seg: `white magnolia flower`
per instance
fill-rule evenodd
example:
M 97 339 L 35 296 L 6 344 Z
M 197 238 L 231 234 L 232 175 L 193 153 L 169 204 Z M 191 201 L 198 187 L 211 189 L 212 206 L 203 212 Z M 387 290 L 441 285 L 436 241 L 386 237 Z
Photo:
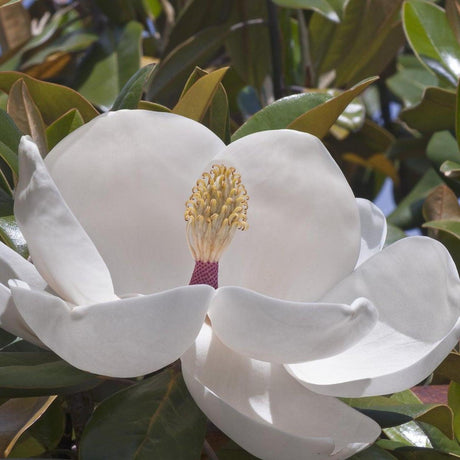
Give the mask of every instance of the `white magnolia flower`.
M 241 446 L 262 459 L 344 459 L 373 443 L 381 430 L 375 422 L 335 398 L 386 394 L 407 388 L 421 381 L 437 366 L 458 341 L 460 286 L 457 271 L 446 249 L 436 241 L 422 237 L 406 238 L 382 250 L 386 231 L 385 218 L 370 201 L 355 199 L 342 173 L 320 141 L 307 134 L 287 130 L 267 131 L 245 137 L 227 147 L 211 132 L 199 124 L 176 115 L 139 111 L 119 111 L 100 116 L 65 138 L 46 158 L 47 167 L 65 200 L 108 266 L 117 294 L 133 292 L 147 294 L 185 284 L 193 270 L 192 283 L 205 282 L 216 285 L 219 267 L 219 286 L 210 300 L 209 316 L 192 347 L 182 357 L 183 374 L 193 398 L 210 419 Z M 49 326 L 58 315 L 50 310 L 44 320 L 40 304 L 25 301 L 29 292 L 49 297 L 38 289 L 31 291 L 17 287 L 12 290 L 23 320 L 47 346 L 58 328 Z M 127 319 L 101 321 L 104 335 L 92 328 L 92 336 L 103 340 L 107 330 L 130 331 L 110 358 L 110 342 L 104 359 L 112 359 L 138 337 L 126 323 Z M 204 175 L 187 204 L 187 238 L 196 261 L 195 271 L 184 234 L 183 205 L 200 173 L 213 169 L 213 173 Z M 165 314 L 160 325 L 176 340 L 185 324 L 174 326 Z M 40 212 L 27 209 L 34 221 L 50 207 L 43 205 Z M 68 348 L 63 332 L 53 349 Z M 45 246 L 54 247 L 57 232 L 53 232 Z M 79 255 L 70 249 L 67 265 Z M 156 327 L 151 315 L 145 328 Z M 138 350 L 148 345 L 133 343 Z M 204 304 L 209 292 L 202 291 Z M 192 310 L 183 322 L 191 321 Z

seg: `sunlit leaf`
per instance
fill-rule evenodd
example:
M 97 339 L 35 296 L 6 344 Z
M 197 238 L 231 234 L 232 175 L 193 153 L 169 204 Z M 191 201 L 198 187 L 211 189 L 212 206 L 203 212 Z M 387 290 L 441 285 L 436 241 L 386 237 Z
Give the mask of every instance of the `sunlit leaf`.
M 441 78 L 455 86 L 460 75 L 460 47 L 450 26 L 444 10 L 433 3 L 420 0 L 409 0 L 404 3 L 403 11 L 404 29 L 408 40 L 416 55 L 427 68 Z
M 225 74 L 228 68 L 224 67 L 206 75 L 197 80 L 180 99 L 174 108 L 173 113 L 185 116 L 194 120 L 199 121 L 203 118 L 210 105 L 213 98 L 216 93 L 221 81 Z
M 90 103 L 81 95 L 75 91 L 67 87 L 51 83 L 40 81 L 29 76 L 18 72 L 0 72 L 0 90 L 9 93 L 10 89 L 17 80 L 22 79 L 27 83 L 27 87 L 46 124 L 50 124 L 70 110 L 77 108 L 86 122 L 98 115 L 98 113 Z
M 362 166 L 371 170 L 378 171 L 382 173 L 386 176 L 391 178 L 395 184 L 399 183 L 399 177 L 396 169 L 392 162 L 383 154 L 377 154 L 373 155 L 368 158 L 363 158 L 353 153 L 348 153 L 341 156 L 346 161 Z
M 49 150 L 50 150 L 61 140 L 73 131 L 84 124 L 84 121 L 80 113 L 77 109 L 73 109 L 63 115 L 54 122 L 46 129 L 46 133 Z
M 4 216 L 0 217 L 0 239 L 8 246 L 20 254 L 26 259 L 29 255 L 27 244 L 17 224 L 13 215 L 8 216 Z
M 167 369 L 128 388 L 120 391 L 99 404 L 85 428 L 80 445 L 80 460 L 94 460 L 112 458 L 123 458 L 175 460 L 196 460 L 201 454 L 207 420 L 197 407 L 188 393 L 181 375 L 171 369 Z
M 460 220 L 454 220 L 446 219 L 444 220 L 438 220 L 426 222 L 422 227 L 433 229 L 445 231 L 460 240 Z
M 138 109 L 148 110 L 160 112 L 172 112 L 170 111 L 172 110 L 167 107 L 160 104 L 151 102 L 149 101 L 145 101 L 141 100 L 138 104 Z

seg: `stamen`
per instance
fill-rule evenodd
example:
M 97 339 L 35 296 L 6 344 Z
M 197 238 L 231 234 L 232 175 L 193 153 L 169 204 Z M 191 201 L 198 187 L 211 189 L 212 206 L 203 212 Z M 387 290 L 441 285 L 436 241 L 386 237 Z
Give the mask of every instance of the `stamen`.
M 198 180 L 190 198 L 186 203 L 185 219 L 187 223 L 186 233 L 189 246 L 195 261 L 207 264 L 217 264 L 226 247 L 230 244 L 236 230 L 244 230 L 248 229 L 247 218 L 247 202 L 249 198 L 240 176 L 233 167 L 227 167 L 223 165 L 213 165 L 211 171 L 202 174 L 202 178 Z M 203 266 L 199 266 L 202 271 Z

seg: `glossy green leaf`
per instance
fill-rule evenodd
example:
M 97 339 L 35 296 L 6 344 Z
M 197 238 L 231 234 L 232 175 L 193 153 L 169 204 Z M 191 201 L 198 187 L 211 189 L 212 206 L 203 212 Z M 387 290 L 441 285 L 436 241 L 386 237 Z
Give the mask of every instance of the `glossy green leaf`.
M 318 106 L 299 116 L 287 126 L 288 128 L 310 133 L 320 138 L 324 137 L 330 128 L 337 120 L 351 102 L 369 86 L 379 78 L 377 77 L 372 77 L 356 85 Z
M 80 449 L 80 460 L 94 460 L 112 458 L 123 458 L 175 460 L 195 460 L 200 457 L 206 426 L 206 419 L 197 407 L 188 393 L 181 375 L 171 369 L 166 370 L 115 394 L 98 405 L 86 427 L 81 440 Z
M 444 10 L 440 7 L 430 2 L 419 0 L 409 0 L 404 3 L 403 12 L 404 29 L 408 40 L 414 52 L 424 65 L 439 77 L 449 82 L 455 87 L 460 73 L 460 47 L 450 26 Z
M 395 453 L 398 459 L 403 460 L 454 460 L 460 458 L 460 457 L 454 454 L 447 453 L 432 449 L 433 448 L 414 447 L 406 446 L 408 447 L 403 447 L 396 450 Z
M 342 9 L 346 2 L 342 0 L 336 1 L 332 0 L 274 0 L 274 4 L 275 3 L 282 7 L 289 8 L 299 8 L 304 9 L 313 10 L 321 14 L 331 21 L 336 22 L 340 22 L 340 18 L 342 14 Z
M 448 160 L 441 164 L 440 169 L 440 170 L 445 176 L 449 178 L 456 179 L 460 178 L 460 163 Z
M 427 87 L 439 85 L 437 77 L 423 67 L 415 56 L 404 55 L 399 57 L 397 68 L 398 72 L 386 80 L 387 87 L 403 102 L 405 108 L 411 107 L 417 104 L 422 100 L 423 94 Z
M 84 121 L 80 113 L 77 109 L 73 109 L 63 115 L 50 125 L 46 130 L 46 134 L 48 146 L 50 150 L 59 142 L 70 133 L 84 124 Z
M 11 86 L 9 94 L 7 109 L 8 113 L 22 132 L 31 136 L 37 145 L 43 158 L 47 154 L 48 150 L 45 131 L 45 124 L 41 114 L 36 104 L 31 95 L 26 83 L 23 79 L 19 79 Z
M 225 27 L 209 27 L 191 37 L 172 50 L 155 68 L 149 80 L 147 92 L 147 99 L 167 106 L 173 105 L 178 98 L 185 82 L 190 74 L 196 66 L 203 67 L 210 58 L 220 47 L 230 32 L 230 29 Z
M 154 64 L 150 64 L 143 67 L 136 72 L 128 81 L 122 89 L 120 93 L 117 97 L 112 107 L 112 110 L 131 109 L 136 109 L 141 99 L 146 83 L 150 76 L 154 68 Z
M 77 108 L 86 122 L 98 115 L 98 113 L 90 103 L 85 98 L 75 91 L 67 87 L 51 83 L 41 81 L 18 72 L 0 72 L 0 90 L 8 93 L 13 84 L 18 80 L 22 78 L 26 83 L 31 96 L 38 108 L 46 124 L 50 124 L 70 110 Z
M 456 97 L 455 92 L 436 87 L 427 87 L 420 103 L 410 108 L 403 110 L 400 114 L 400 119 L 407 123 L 410 127 L 423 132 L 431 132 L 454 129 L 455 123 L 455 113 Z
M 428 448 L 432 447 L 431 443 L 428 437 L 418 423 L 414 422 L 409 422 L 400 426 L 388 428 L 384 429 L 383 431 L 388 438 L 393 441 L 404 444 L 408 446 L 426 447 Z
M 20 139 L 23 133 L 21 132 L 12 119 L 7 113 L 6 111 L 0 109 L 0 141 L 13 152 L 17 154 L 17 151 Z
M 112 106 L 120 92 L 132 76 L 139 70 L 141 53 L 141 36 L 143 29 L 142 25 L 135 21 L 131 21 L 122 27 L 110 27 L 105 30 L 96 46 L 90 52 L 81 66 L 77 84 L 78 91 L 93 103 L 103 108 L 108 108 Z
M 20 254 L 26 259 L 29 255 L 27 244 L 15 220 L 14 215 L 9 216 L 4 216 L 0 217 L 0 237 L 3 242 L 8 246 Z
M 175 113 L 190 118 L 196 121 L 201 121 L 209 107 L 228 68 L 224 67 L 208 74 L 198 79 L 187 91 L 180 99 L 172 111 Z
M 439 169 L 443 163 L 447 161 L 455 163 L 460 163 L 460 151 L 455 139 L 449 131 L 444 131 L 433 134 L 427 146 L 426 152 L 427 156 L 437 169 Z
M 15 398 L 7 401 L 0 405 L 0 456 L 5 458 L 9 456 L 10 452 L 20 435 L 40 417 L 52 403 L 55 397 L 36 397 L 32 398 Z
M 38 456 L 54 449 L 57 447 L 64 433 L 65 427 L 65 414 L 61 406 L 61 401 L 55 400 L 39 418 L 26 430 L 21 434 L 11 451 L 9 457 L 14 458 L 26 458 Z
M 432 446 L 439 451 L 460 455 L 460 447 L 458 443 L 454 440 L 450 439 L 443 434 L 439 429 L 429 424 L 420 422 L 419 426 L 420 425 L 430 441 Z
M 454 236 L 458 239 L 460 239 L 460 220 L 438 220 L 434 221 L 430 221 L 423 224 L 423 228 L 429 228 L 434 229 L 441 230 L 450 234 Z
M 141 100 L 138 104 L 138 109 L 155 111 L 160 112 L 166 112 L 170 113 L 172 111 L 169 108 L 160 104 L 155 103 Z
M 306 112 L 323 103 L 332 97 L 328 95 L 319 93 L 305 93 L 303 94 L 289 96 L 278 100 L 261 110 L 254 115 L 235 132 L 232 137 L 232 142 L 251 133 L 267 130 L 287 128 L 293 121 Z
M 436 187 L 442 183 L 442 181 L 434 169 L 430 168 L 424 175 L 407 196 L 399 203 L 397 207 L 388 217 L 388 222 L 402 229 L 409 229 L 422 224 L 423 220 L 422 214 L 423 202 L 430 192 Z
M 2 351 L 0 355 L 0 397 L 16 397 L 37 396 L 55 394 L 67 394 L 85 390 L 98 385 L 101 381 L 100 377 L 76 369 L 50 352 L 10 352 Z

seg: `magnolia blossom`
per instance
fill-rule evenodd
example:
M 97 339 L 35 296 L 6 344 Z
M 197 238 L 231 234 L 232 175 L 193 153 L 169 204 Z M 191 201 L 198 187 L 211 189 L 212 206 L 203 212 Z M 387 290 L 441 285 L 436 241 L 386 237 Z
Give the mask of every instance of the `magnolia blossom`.
M 134 359 L 139 365 L 159 349 L 165 354 L 173 341 L 187 342 L 183 332 L 190 321 L 203 321 L 204 311 L 195 306 L 173 315 L 178 324 L 168 317 L 170 303 L 164 293 L 153 294 L 164 308 L 157 322 L 155 306 L 140 310 L 135 327 L 129 313 L 114 315 L 125 300 L 110 300 L 111 312 L 105 308 L 94 318 L 88 313 L 102 305 L 93 301 L 82 307 L 69 307 L 68 290 L 60 292 L 56 286 L 73 276 L 94 279 L 85 273 L 94 262 L 80 250 L 80 234 L 87 234 L 107 266 L 118 296 L 135 291 L 150 299 L 151 293 L 184 285 L 189 281 L 214 285 L 211 298 L 204 285 L 180 287 L 184 304 L 196 291 L 209 315 L 194 343 L 181 357 L 184 379 L 196 403 L 219 428 L 255 456 L 268 460 L 345 459 L 371 444 L 381 432 L 378 424 L 334 397 L 354 397 L 393 393 L 411 387 L 429 375 L 459 340 L 460 285 L 456 268 L 445 247 L 426 237 L 406 238 L 382 250 L 387 230 L 384 216 L 371 202 L 355 199 L 342 173 L 320 141 L 309 134 L 286 130 L 267 131 L 247 136 L 226 147 L 214 134 L 196 122 L 172 114 L 141 111 L 119 111 L 100 116 L 65 138 L 46 158 L 46 165 L 57 186 L 59 200 L 33 197 L 17 216 L 28 241 L 39 237 L 36 251 L 29 242 L 33 261 L 48 283 L 67 303 L 42 291 L 43 285 L 30 291 L 13 282 L 12 288 L 15 304 L 29 332 L 66 359 L 70 349 L 77 357 L 89 336 L 87 365 L 99 354 L 98 341 L 106 347 L 105 360 L 116 360 L 126 347 L 139 353 Z M 53 209 L 64 200 L 72 211 L 64 209 L 85 231 L 67 224 L 60 229 L 73 236 L 69 244 L 57 243 L 61 218 Z M 45 254 L 58 244 L 62 247 L 63 260 Z M 25 185 L 18 187 L 18 205 L 29 193 Z M 84 328 L 79 326 L 80 308 L 89 314 Z M 50 258 L 53 263 L 40 268 L 40 258 Z M 198 182 L 186 206 L 184 224 L 184 205 L 197 178 Z M 151 329 L 153 338 L 138 334 L 137 326 L 144 332 Z M 57 270 L 48 276 L 48 265 L 56 264 Z M 37 158 L 34 168 L 46 176 Z M 154 338 L 158 334 L 169 342 L 163 344 Z M 79 346 L 69 345 L 82 334 Z M 119 343 L 106 338 L 121 335 Z M 46 228 L 40 215 L 48 216 Z M 66 306 L 57 310 L 56 301 Z

